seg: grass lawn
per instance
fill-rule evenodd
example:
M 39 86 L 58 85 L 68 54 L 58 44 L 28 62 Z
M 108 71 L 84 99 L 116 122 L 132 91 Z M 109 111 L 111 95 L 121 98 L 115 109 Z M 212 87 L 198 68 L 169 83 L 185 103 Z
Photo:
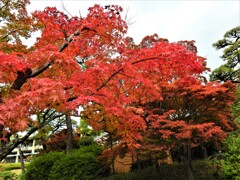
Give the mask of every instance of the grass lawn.
M 0 163 L 0 172 L 2 172 L 8 170 L 17 169 L 21 169 L 21 164 L 19 163 Z
M 2 180 L 4 176 L 5 177 L 10 177 L 11 175 L 11 178 L 13 174 L 11 173 L 17 174 L 15 175 L 20 175 L 22 171 L 21 170 L 21 164 L 19 163 L 0 163 L 0 180 Z M 25 163 L 25 168 L 27 167 L 29 163 L 27 163 L 29 162 Z

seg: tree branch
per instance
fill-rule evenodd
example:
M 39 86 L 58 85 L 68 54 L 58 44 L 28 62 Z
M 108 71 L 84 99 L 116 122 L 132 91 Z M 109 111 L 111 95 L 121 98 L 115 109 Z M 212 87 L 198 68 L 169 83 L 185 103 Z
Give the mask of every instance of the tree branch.
M 2 5 L 4 6 L 0 7 L 0 10 L 2 10 L 9 4 L 10 0 L 8 0 L 5 2 L 6 3 Z
M 31 75 L 32 74 L 32 70 L 28 68 L 24 71 L 26 72 L 18 71 L 17 73 L 18 75 L 16 79 L 13 83 L 11 87 L 11 89 L 17 90 L 21 90 L 20 89 L 22 86 L 27 80 Z
M 22 86 L 27 80 L 27 79 L 35 77 L 42 73 L 50 67 L 54 62 L 52 61 L 44 63 L 42 66 L 41 66 L 32 70 L 29 68 L 27 68 L 25 72 L 23 72 L 19 71 L 16 79 L 13 84 L 12 83 L 11 89 L 17 90 L 21 90 L 20 89 Z M 67 41 L 62 44 L 59 48 L 59 52 L 60 52 L 64 51 L 73 40 L 73 37 L 76 36 L 80 35 L 80 34 L 79 30 L 76 30 L 67 40 Z M 87 28 L 84 28 L 80 31 L 87 30 L 91 30 Z
M 25 141 L 35 132 L 43 127 L 47 124 L 51 122 L 53 120 L 62 116 L 64 115 L 62 114 L 58 115 L 57 115 L 44 122 L 38 126 L 32 127 L 20 140 L 20 138 L 15 141 L 14 143 L 7 147 L 3 149 L 0 153 L 0 161 L 1 161 L 9 154 L 19 145 L 23 143 Z
M 52 61 L 48 62 L 47 62 L 40 67 L 38 68 L 34 68 L 36 69 L 32 70 L 32 72 L 30 76 L 28 78 L 36 77 L 37 76 L 43 72 L 47 69 L 49 68 L 49 66 L 54 62 Z
M 106 87 L 106 85 L 112 78 L 123 70 L 123 68 L 120 68 L 120 69 L 113 73 L 108 79 L 103 82 L 101 86 L 97 88 L 97 92 L 98 91 L 104 87 L 105 85 Z
M 21 30 L 23 29 L 19 29 L 17 30 L 13 30 L 9 32 L 5 35 L 2 37 L 1 36 L 1 40 L 3 40 L 9 36 L 10 34 L 15 32 L 19 30 Z
M 70 35 L 66 42 L 63 43 L 59 48 L 59 52 L 61 52 L 68 47 L 69 44 L 73 41 L 73 37 L 76 36 L 80 35 L 80 33 L 77 29 L 72 35 Z M 84 30 L 84 29 L 85 28 L 81 29 Z
M 107 83 L 115 76 L 121 72 L 124 68 L 123 67 L 121 68 L 116 71 L 107 79 L 102 83 L 102 85 L 97 88 L 97 92 L 98 91 L 104 87 L 104 85 L 105 87 Z M 132 65 L 137 64 L 141 62 L 148 61 L 149 60 L 153 60 L 157 58 L 155 57 L 150 57 L 152 58 L 147 58 L 141 59 L 131 63 Z

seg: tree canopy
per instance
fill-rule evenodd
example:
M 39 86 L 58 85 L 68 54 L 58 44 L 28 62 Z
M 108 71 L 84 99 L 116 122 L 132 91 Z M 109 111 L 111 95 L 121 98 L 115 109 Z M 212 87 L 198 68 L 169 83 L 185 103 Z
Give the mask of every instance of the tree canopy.
M 232 93 L 228 90 L 233 88 L 229 82 L 221 85 L 217 83 L 209 84 L 203 82 L 201 74 L 206 70 L 206 59 L 198 55 L 193 41 L 170 42 L 166 39 L 161 38 L 156 34 L 144 37 L 140 44 L 135 44 L 132 38 L 126 36 L 128 26 L 121 16 L 123 9 L 115 5 L 104 6 L 97 5 L 90 7 L 87 17 L 71 17 L 53 7 L 48 7 L 41 11 L 36 11 L 31 15 L 26 14 L 26 19 L 30 17 L 31 21 L 21 21 L 26 27 L 23 32 L 21 28 L 16 27 L 16 32 L 7 32 L 2 30 L 8 40 L 0 42 L 1 49 L 0 74 L 1 91 L 0 108 L 1 139 L 5 140 L 7 133 L 13 134 L 22 131 L 26 131 L 30 134 L 53 119 L 61 117 L 66 114 L 78 116 L 78 110 L 80 106 L 84 109 L 84 113 L 94 130 L 102 130 L 112 133 L 131 148 L 137 148 L 147 128 L 145 113 L 148 112 L 148 119 L 153 119 L 164 121 L 165 125 L 160 123 L 161 127 L 161 132 L 165 138 L 169 136 L 169 131 L 181 126 L 184 132 L 178 132 L 183 136 L 186 130 L 194 131 L 196 127 L 204 139 L 200 141 L 205 141 L 217 134 L 232 129 L 228 118 L 229 114 L 228 107 L 232 102 Z M 41 30 L 41 35 L 31 49 L 24 47 L 19 40 L 18 36 L 28 37 L 35 28 Z M 166 104 L 170 103 L 169 98 L 177 103 L 171 104 L 160 114 L 149 111 L 143 107 L 154 102 L 160 102 Z M 193 114 L 189 111 L 206 112 L 217 118 L 205 119 L 200 115 Z M 179 113 L 188 102 L 194 104 L 194 109 L 186 109 L 185 117 L 181 117 Z M 223 106 L 225 111 L 214 108 L 215 102 L 219 102 L 218 107 Z M 10 1 L 3 1 L 2 7 L 9 5 Z M 206 99 L 207 104 L 201 105 L 201 99 Z M 22 5 L 26 5 L 27 1 L 19 1 Z M 227 104 L 222 104 L 222 99 L 227 100 Z M 37 122 L 33 115 L 40 116 Z M 175 99 L 173 93 L 181 99 Z M 10 16 L 11 10 L 6 9 Z M 213 126 L 217 132 L 211 130 Z M 167 116 L 172 118 L 164 120 Z M 18 15 L 14 14 L 17 20 Z M 6 21 L 11 22 L 7 17 Z M 198 122 L 202 123 L 198 127 Z
M 225 81 L 229 80 L 235 83 L 239 83 L 239 67 L 238 67 L 240 60 L 240 48 L 239 50 L 240 44 L 240 26 L 238 26 L 226 32 L 223 39 L 219 40 L 213 44 L 213 48 L 214 46 L 217 50 L 222 49 L 223 49 L 223 55 L 220 57 L 226 62 L 218 68 L 214 70 L 210 76 L 211 80 L 216 80 Z

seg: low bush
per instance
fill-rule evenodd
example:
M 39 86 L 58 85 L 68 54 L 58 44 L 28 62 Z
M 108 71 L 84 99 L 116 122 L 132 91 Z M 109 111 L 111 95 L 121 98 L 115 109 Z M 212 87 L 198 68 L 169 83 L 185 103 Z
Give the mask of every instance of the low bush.
M 101 163 L 98 159 L 97 157 L 101 154 L 102 150 L 102 147 L 96 144 L 94 144 L 89 146 L 85 146 L 62 158 L 55 162 L 53 166 L 49 175 L 49 179 L 52 180 L 59 179 L 63 180 L 76 179 L 83 179 L 85 180 L 94 179 L 105 176 L 109 173 L 108 168 Z
M 0 175 L 0 179 L 5 180 L 17 180 L 21 177 L 16 174 L 10 171 L 3 171 L 5 172 L 1 172 Z
M 88 146 L 84 146 L 79 149 L 74 151 L 70 154 L 65 155 L 64 153 L 60 152 L 51 152 L 36 158 L 30 163 L 24 176 L 23 179 L 28 180 L 41 180 L 45 179 L 54 180 L 59 179 L 63 180 L 76 179 L 84 179 L 82 180 L 94 179 L 108 175 L 109 172 L 108 167 L 104 166 L 97 157 L 102 153 L 103 148 L 97 144 L 94 143 Z
M 42 180 L 47 178 L 49 174 L 54 163 L 64 155 L 63 153 L 59 152 L 50 152 L 50 153 L 42 155 L 42 156 L 36 158 L 30 163 L 24 176 L 23 179 L 28 180 Z

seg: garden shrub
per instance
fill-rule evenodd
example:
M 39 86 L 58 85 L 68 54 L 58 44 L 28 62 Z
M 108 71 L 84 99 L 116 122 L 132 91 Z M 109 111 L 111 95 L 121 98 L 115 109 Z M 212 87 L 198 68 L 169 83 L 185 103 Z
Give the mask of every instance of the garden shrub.
M 235 135 L 231 135 L 233 136 L 228 137 L 224 144 L 225 149 L 224 150 L 225 159 L 223 162 L 223 171 L 226 179 L 240 179 L 240 136 Z
M 20 176 L 10 171 L 3 171 L 5 172 L 1 172 L 0 175 L 0 179 L 5 180 L 15 180 L 19 179 Z
M 101 177 L 105 175 L 108 175 L 109 171 L 107 166 L 103 165 L 98 158 L 101 153 L 103 149 L 102 147 L 95 143 L 88 146 L 84 146 L 79 149 L 74 151 L 70 154 L 66 155 L 61 152 L 51 152 L 36 158 L 28 165 L 27 171 L 23 178 L 23 179 L 28 180 L 39 180 L 48 179 L 52 180 L 59 179 L 63 180 L 76 179 L 82 179 L 86 180 L 91 179 L 96 179 L 97 177 Z
M 84 146 L 88 146 L 93 144 L 97 142 L 94 141 L 94 138 L 91 136 L 85 136 L 81 137 L 81 138 L 79 142 L 79 146 L 81 147 Z
M 99 156 L 102 151 L 102 150 L 101 146 L 95 144 L 95 145 L 86 146 L 81 148 L 80 149 L 75 151 L 71 154 L 67 155 L 64 157 L 55 162 L 53 166 L 49 175 L 49 180 L 62 179 L 60 180 L 79 179 L 85 179 L 83 180 L 95 179 L 103 176 L 108 174 L 108 168 L 101 163 L 98 159 L 98 154 Z
M 89 153 L 93 153 L 93 155 L 98 156 L 102 153 L 103 149 L 104 148 L 96 143 L 93 143 L 87 146 L 83 146 L 81 147 L 77 150 L 75 151 L 78 152 L 80 154 Z
M 50 152 L 50 153 L 42 155 L 42 156 L 36 158 L 30 163 L 24 176 L 23 179 L 28 180 L 42 180 L 47 178 L 54 163 L 64 155 L 63 153 L 59 152 Z

